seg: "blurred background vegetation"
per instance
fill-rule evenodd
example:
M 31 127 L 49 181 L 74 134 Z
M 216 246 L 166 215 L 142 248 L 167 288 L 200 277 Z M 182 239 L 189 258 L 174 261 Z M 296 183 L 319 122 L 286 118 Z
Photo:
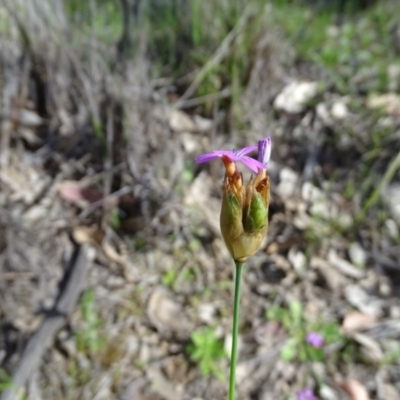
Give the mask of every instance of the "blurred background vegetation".
M 217 163 L 199 167 L 192 162 L 197 155 L 219 147 L 248 145 L 269 134 L 272 138 L 270 230 L 266 244 L 246 266 L 241 333 L 241 369 L 243 377 L 239 393 L 245 400 L 292 399 L 299 388 L 312 387 L 321 399 L 359 399 L 346 385 L 357 379 L 372 399 L 400 399 L 399 319 L 400 205 L 400 4 L 398 0 L 64 0 L 4 0 L 0 2 L 2 117 L 0 135 L 0 273 L 6 278 L 0 280 L 0 393 L 18 385 L 26 386 L 27 399 L 39 392 L 46 399 L 100 399 L 181 400 L 225 398 L 232 297 L 232 267 L 219 233 L 218 218 L 222 173 Z M 94 265 L 82 283 L 82 295 L 60 330 L 38 345 L 40 358 L 33 373 L 26 375 L 24 350 L 41 324 L 57 309 L 59 281 L 69 277 L 64 264 L 78 248 L 89 243 L 97 250 Z M 325 335 L 326 349 L 312 349 L 304 340 L 310 330 Z

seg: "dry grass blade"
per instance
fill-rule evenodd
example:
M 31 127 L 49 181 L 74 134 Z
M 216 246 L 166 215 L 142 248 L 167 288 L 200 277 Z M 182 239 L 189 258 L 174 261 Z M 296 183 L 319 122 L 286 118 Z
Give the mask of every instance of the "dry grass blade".
M 188 99 L 194 94 L 212 67 L 220 63 L 223 59 L 228 53 L 231 45 L 235 39 L 240 33 L 243 29 L 248 19 L 251 15 L 251 9 L 248 5 L 243 12 L 235 27 L 229 32 L 211 58 L 204 66 L 195 77 L 195 78 L 191 84 L 175 105 L 175 107 L 179 108 L 183 106 Z

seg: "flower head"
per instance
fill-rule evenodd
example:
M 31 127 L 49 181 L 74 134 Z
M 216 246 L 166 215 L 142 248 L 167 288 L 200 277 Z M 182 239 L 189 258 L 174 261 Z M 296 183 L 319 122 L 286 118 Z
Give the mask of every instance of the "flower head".
M 324 339 L 322 335 L 316 332 L 309 332 L 306 337 L 306 342 L 315 348 L 320 348 L 324 343 Z
M 245 155 L 259 148 L 253 144 L 252 146 L 248 146 L 236 151 L 218 150 L 198 156 L 195 161 L 198 163 L 202 163 L 210 161 L 216 158 L 228 157 L 231 161 L 235 162 L 241 162 L 254 172 L 257 173 L 259 168 L 265 168 L 265 164 Z
M 260 155 L 263 151 L 264 142 L 260 141 L 258 146 L 259 152 L 259 162 L 262 165 L 257 167 L 258 171 L 257 175 L 252 177 L 246 186 L 244 185 L 242 175 L 237 169 L 235 164 L 229 157 L 224 155 L 222 158 L 226 171 L 225 175 L 223 196 L 220 219 L 221 232 L 227 247 L 235 261 L 243 262 L 249 257 L 258 251 L 267 232 L 268 228 L 269 184 L 269 179 L 266 173 L 266 165 L 260 160 L 265 157 Z
M 248 146 L 238 151 L 216 150 L 210 153 L 204 154 L 196 158 L 196 163 L 203 163 L 220 157 L 225 167 L 225 176 L 220 218 L 221 231 L 226 245 L 233 258 L 237 262 L 242 262 L 259 250 L 268 229 L 269 180 L 266 171 L 271 152 L 271 139 L 268 137 L 259 141 L 257 146 Z M 235 161 L 240 161 L 257 174 L 252 176 L 247 186 L 243 182 L 243 176 L 236 166 Z M 258 149 L 258 161 L 245 155 Z
M 318 400 L 311 389 L 304 389 L 296 393 L 296 400 Z

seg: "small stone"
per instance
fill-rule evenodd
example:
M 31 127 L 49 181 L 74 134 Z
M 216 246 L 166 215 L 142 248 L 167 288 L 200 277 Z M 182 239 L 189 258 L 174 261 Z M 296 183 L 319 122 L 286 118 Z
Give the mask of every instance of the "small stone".
M 383 301 L 370 295 L 358 285 L 350 285 L 345 288 L 345 296 L 348 302 L 352 305 L 357 308 L 362 312 L 366 314 L 373 315 L 379 317 L 383 314 L 382 307 L 384 303 Z
M 294 269 L 298 274 L 303 274 L 305 270 L 307 260 L 306 257 L 303 252 L 299 251 L 297 251 L 293 248 L 291 248 L 288 254 L 288 258 Z
M 207 323 L 211 323 L 213 319 L 215 312 L 215 305 L 210 303 L 203 303 L 205 304 L 200 304 L 198 311 L 199 317 L 201 321 Z
M 341 212 L 339 213 L 337 221 L 339 225 L 343 228 L 349 228 L 354 225 L 353 224 L 354 222 L 353 217 L 350 213 L 341 211 L 343 212 Z
M 400 320 L 400 306 L 394 305 L 392 307 L 391 305 L 389 312 L 390 318 L 391 318 L 395 320 Z
M 308 228 L 311 224 L 312 222 L 312 218 L 309 214 L 304 211 L 299 211 L 297 215 L 295 215 L 292 222 L 295 227 L 300 230 L 304 230 Z
M 367 106 L 368 108 L 381 110 L 386 113 L 391 115 L 400 116 L 400 95 L 393 93 L 388 93 L 386 94 L 378 95 L 374 94 L 369 97 L 367 101 Z
M 326 32 L 327 36 L 335 38 L 341 35 L 341 31 L 338 26 L 334 25 L 329 25 L 326 30 Z
M 365 251 L 361 245 L 357 242 L 354 242 L 350 245 L 349 250 L 349 256 L 353 264 L 357 266 L 362 268 L 366 266 L 365 265 L 367 260 L 367 255 Z
M 297 372 L 297 368 L 294 364 L 290 363 L 286 363 L 285 367 L 282 371 L 282 375 L 285 380 L 286 381 L 288 382 L 292 380 L 293 379 Z
M 274 108 L 279 111 L 283 111 L 289 113 L 299 113 L 303 112 L 306 108 L 309 102 L 317 96 L 318 92 L 318 82 L 302 81 L 297 81 L 291 83 L 284 87 L 282 91 L 279 93 L 274 102 Z
M 193 117 L 197 130 L 201 132 L 206 132 L 210 131 L 213 127 L 214 124 L 213 120 L 202 117 L 198 115 L 196 115 Z
M 362 400 L 369 400 L 370 398 L 367 391 L 363 385 L 358 381 L 354 379 L 348 379 L 344 382 L 343 382 L 341 386 L 344 391 L 349 395 L 351 399 Z
M 336 119 L 337 120 L 342 120 L 346 118 L 348 114 L 348 110 L 347 106 L 344 102 L 338 101 L 334 103 L 332 107 L 331 112 L 332 117 Z
M 332 122 L 330 114 L 326 103 L 319 103 L 316 107 L 316 112 L 317 114 L 325 124 L 329 124 Z
M 195 130 L 195 125 L 189 115 L 179 110 L 177 110 L 173 108 L 169 108 L 168 110 L 169 118 L 169 123 L 172 130 L 179 132 L 191 132 Z
M 391 92 L 398 92 L 399 88 L 400 78 L 400 64 L 391 64 L 387 67 L 388 85 L 388 91 Z M 400 29 L 399 32 L 400 34 Z
M 384 191 L 383 196 L 384 201 L 386 202 L 392 215 L 392 216 L 399 226 L 400 224 L 400 184 L 392 184 Z
M 44 121 L 37 113 L 31 110 L 27 109 L 24 109 L 20 110 L 18 115 L 19 119 L 19 123 L 26 126 L 35 127 L 42 125 Z
M 337 219 L 339 215 L 339 208 L 334 202 L 327 199 L 325 199 L 314 203 L 310 208 L 310 213 L 314 216 L 318 216 L 322 217 L 327 220 Z
M 338 394 L 330 387 L 325 385 L 323 385 L 320 390 L 319 394 L 320 394 L 321 399 L 326 400 L 339 400 Z
M 320 200 L 324 198 L 323 193 L 320 189 L 309 182 L 305 182 L 303 185 L 302 190 L 302 197 L 306 202 L 313 203 L 318 200 Z
M 159 332 L 168 333 L 173 333 L 184 336 L 189 336 L 191 325 L 187 319 L 183 314 L 181 305 L 171 299 L 165 290 L 161 288 L 157 288 L 152 293 L 148 302 L 147 309 L 147 314 L 152 324 L 156 327 Z
M 331 249 L 329 252 L 328 256 L 328 260 L 330 264 L 339 270 L 344 274 L 350 277 L 358 279 L 362 278 L 364 275 L 364 271 L 356 267 L 343 258 L 339 257 L 335 250 Z
M 174 384 L 167 379 L 158 367 L 153 365 L 147 368 L 147 375 L 151 380 L 154 391 L 161 395 L 163 399 L 168 400 L 180 400 L 183 398 L 182 387 L 183 386 Z
M 382 350 L 378 342 L 371 337 L 367 335 L 360 333 L 353 333 L 352 338 L 362 346 L 361 352 L 369 361 L 375 363 L 379 363 L 383 361 L 384 355 Z
M 317 257 L 312 257 L 310 263 L 311 268 L 317 269 L 326 282 L 326 283 L 333 291 L 337 291 L 342 290 L 342 286 L 344 286 L 346 282 L 344 276 L 335 269 L 325 260 L 321 258 Z
M 388 88 L 389 92 L 396 92 L 398 91 L 400 87 L 399 82 L 400 84 L 400 65 L 392 64 L 387 67 L 388 83 Z
M 198 147 L 198 138 L 199 137 L 194 134 L 187 132 L 183 132 L 180 136 L 184 148 L 187 153 L 194 153 Z
M 277 188 L 277 190 L 280 195 L 283 199 L 285 199 L 294 195 L 296 189 L 296 185 L 299 178 L 298 174 L 296 172 L 289 168 L 286 167 L 281 170 L 280 175 L 280 182 Z
M 392 385 L 387 383 L 384 383 L 382 388 L 384 393 L 382 398 L 383 398 L 386 400 L 400 400 L 400 395 L 398 391 L 395 386 Z
M 373 315 L 365 314 L 358 311 L 351 311 L 345 315 L 342 325 L 343 332 L 347 334 L 368 329 L 374 326 L 377 322 L 377 318 Z
M 398 226 L 394 220 L 393 219 L 389 219 L 385 221 L 385 226 L 391 238 L 396 239 L 398 238 L 400 234 Z

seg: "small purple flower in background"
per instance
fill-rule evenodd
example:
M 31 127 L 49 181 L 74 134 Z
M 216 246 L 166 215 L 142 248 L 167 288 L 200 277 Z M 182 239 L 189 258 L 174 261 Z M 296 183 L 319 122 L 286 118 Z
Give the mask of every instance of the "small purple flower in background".
M 215 150 L 212 152 L 201 155 L 196 158 L 196 163 L 202 163 L 210 161 L 216 158 L 220 158 L 224 156 L 228 157 L 231 161 L 235 162 L 241 162 L 247 166 L 251 170 L 256 173 L 257 173 L 259 169 L 265 169 L 266 165 L 262 162 L 247 156 L 245 155 L 255 150 L 257 150 L 258 146 L 254 145 L 252 146 L 248 146 L 236 151 L 219 150 Z
M 304 389 L 296 393 L 296 400 L 318 400 L 318 398 L 316 397 L 311 389 Z
M 320 348 L 324 343 L 324 339 L 322 335 L 316 332 L 310 332 L 308 334 L 307 333 L 306 342 L 315 348 Z

